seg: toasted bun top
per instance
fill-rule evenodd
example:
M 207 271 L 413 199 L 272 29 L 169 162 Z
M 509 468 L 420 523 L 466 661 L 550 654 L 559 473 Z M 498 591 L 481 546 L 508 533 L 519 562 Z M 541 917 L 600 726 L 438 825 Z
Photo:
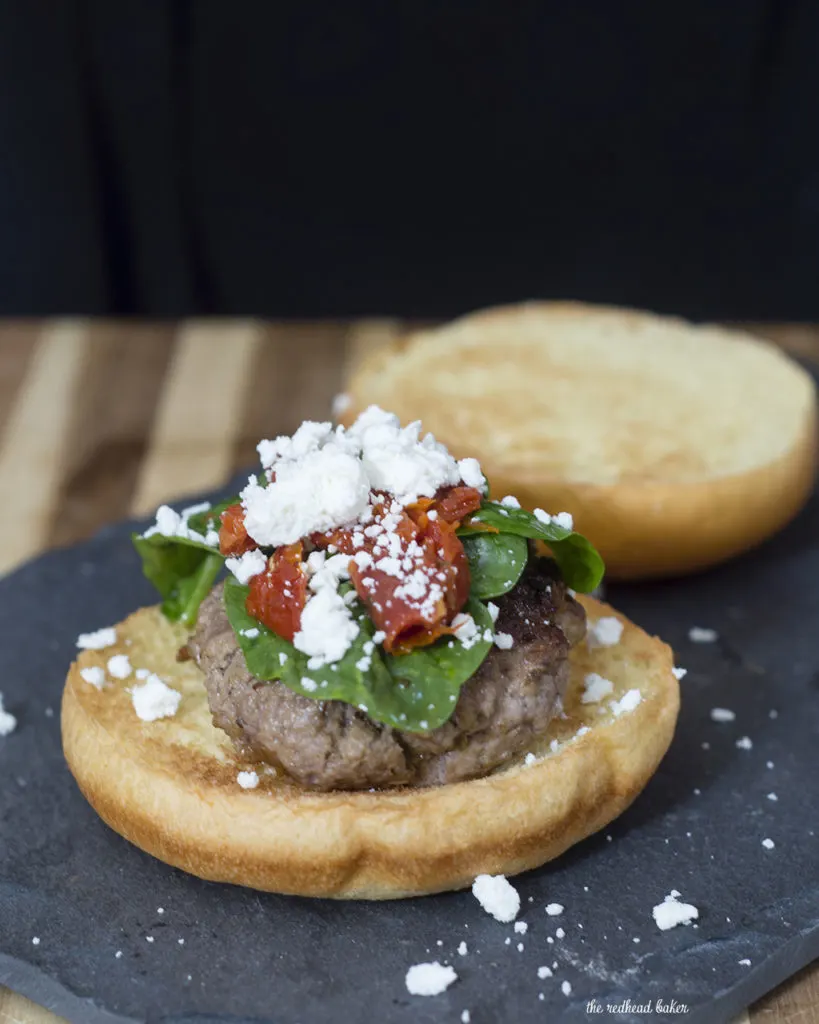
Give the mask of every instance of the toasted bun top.
M 566 718 L 555 720 L 532 750 L 534 764 L 519 759 L 484 778 L 435 788 L 323 793 L 307 792 L 284 777 L 242 760 L 225 734 L 212 725 L 201 673 L 193 662 L 177 663 L 174 655 L 188 634 L 166 621 L 155 607 L 136 612 L 118 627 L 117 648 L 82 653 L 69 672 L 63 699 L 62 726 L 66 759 L 88 801 L 115 830 L 158 858 L 205 878 L 283 892 L 335 897 L 388 898 L 465 887 L 480 873 L 515 873 L 542 864 L 611 820 L 631 802 L 652 775 L 672 738 L 680 696 L 669 649 L 622 618 L 625 630 L 617 646 L 592 648 L 582 643 L 571 655 L 572 678 L 565 705 Z M 104 668 L 112 653 L 128 653 L 132 666 L 157 672 L 183 696 L 175 716 L 145 723 L 136 716 L 128 690 L 139 681 L 109 679 L 100 691 L 83 680 L 80 670 L 93 664 Z M 614 689 L 599 704 L 581 703 L 585 674 L 594 671 L 611 680 Z M 610 703 L 639 688 L 640 703 L 616 717 Z M 259 787 L 245 790 L 237 782 L 239 770 L 257 770 Z M 591 619 L 616 612 L 590 599 L 583 599 Z
M 478 457 L 497 497 L 510 491 L 529 507 L 540 504 L 551 512 L 568 510 L 599 548 L 615 576 L 654 575 L 697 568 L 752 545 L 787 521 L 804 501 L 813 480 L 816 449 L 816 395 L 811 376 L 773 345 L 744 333 L 630 310 L 562 303 L 530 303 L 481 311 L 440 328 L 416 333 L 369 357 L 352 376 L 346 421 L 372 402 L 397 413 L 402 420 L 418 419 L 458 455 Z M 727 531 L 706 524 L 710 517 L 730 520 Z

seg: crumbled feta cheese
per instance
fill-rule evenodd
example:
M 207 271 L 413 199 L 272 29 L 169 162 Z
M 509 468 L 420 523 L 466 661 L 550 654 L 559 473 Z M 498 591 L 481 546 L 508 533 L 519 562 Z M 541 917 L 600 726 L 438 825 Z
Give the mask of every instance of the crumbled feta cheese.
M 738 964 L 744 966 L 750 966 L 751 964 L 751 960 L 747 958 L 745 958 L 738 961 Z
M 454 969 L 450 966 L 445 966 L 436 961 L 429 963 L 420 963 L 409 968 L 405 980 L 406 988 L 411 995 L 432 996 L 440 994 L 446 990 L 458 977 Z
M 762 839 L 762 846 L 767 849 L 771 850 L 775 848 L 775 844 L 773 840 L 769 838 Z
M 10 735 L 16 727 L 17 723 L 16 717 L 4 709 L 3 696 L 0 692 L 0 737 L 4 737 Z
M 538 978 L 542 980 L 553 976 L 552 970 L 547 966 L 540 966 L 537 971 Z
M 673 667 L 672 672 L 676 679 L 679 681 L 683 679 L 687 673 L 687 669 L 680 667 Z
M 729 709 L 716 707 L 711 709 L 710 716 L 713 721 L 722 723 L 734 721 L 736 717 L 735 712 Z
M 523 942 L 518 942 L 517 947 L 518 952 L 523 952 L 525 947 Z
M 248 639 L 254 639 L 259 637 L 260 633 L 259 628 L 253 627 L 249 627 L 251 628 L 246 628 L 239 631 L 240 635 Z
M 558 903 L 548 903 L 545 909 L 548 916 L 557 916 L 561 915 L 564 911 L 564 906 Z
M 131 693 L 133 706 L 138 717 L 145 722 L 151 722 L 162 718 L 175 716 L 182 698 L 182 694 L 171 688 L 157 674 L 151 674 L 142 685 L 134 687 Z
M 558 927 L 555 932 L 555 938 L 561 939 L 565 937 L 565 931 L 562 927 Z
M 528 930 L 528 924 L 523 921 L 515 921 L 514 926 L 514 932 L 517 934 L 526 934 Z
M 473 618 L 470 614 L 461 612 L 456 615 L 452 620 L 451 627 L 456 637 L 462 644 L 464 648 L 469 649 L 481 639 L 481 635 Z
M 260 549 L 254 549 L 236 557 L 228 557 L 225 562 L 226 567 L 234 576 L 240 584 L 245 585 L 254 577 L 265 571 L 268 559 Z
M 148 678 L 151 674 L 149 670 L 145 668 L 138 668 L 135 673 L 137 679 L 143 680 Z
M 303 688 L 309 692 L 314 692 L 318 688 L 318 684 L 313 680 L 310 677 L 304 676 L 300 680 L 300 684 Z
M 514 644 L 514 639 L 510 634 L 503 632 L 495 632 L 493 639 L 494 643 L 500 650 L 507 650 L 512 648 Z
M 147 538 L 156 535 L 172 538 L 176 537 L 202 543 L 212 547 L 218 547 L 219 538 L 218 531 L 211 528 L 205 536 L 191 529 L 188 524 L 191 517 L 207 510 L 211 507 L 208 501 L 189 507 L 178 513 L 167 505 L 162 505 L 156 510 L 155 524 L 145 531 L 143 537 Z
M 461 475 L 461 479 L 466 486 L 475 488 L 484 491 L 486 482 L 479 463 L 477 459 L 473 458 L 465 458 L 458 461 L 457 465 Z
M 697 908 L 690 904 L 679 902 L 680 892 L 673 889 L 665 898 L 663 902 L 653 907 L 652 914 L 658 928 L 663 931 L 673 928 L 679 925 L 687 925 L 700 916 Z
M 735 744 L 737 748 L 745 750 L 751 750 L 753 746 L 752 740 L 748 736 L 744 736 L 736 740 Z
M 38 936 L 34 936 L 31 940 L 32 944 L 36 946 L 40 944 L 41 940 Z
M 494 624 L 497 620 L 499 613 L 499 608 L 496 604 L 491 601 L 488 601 L 486 607 L 488 612 L 493 623 Z
M 518 892 L 508 881 L 504 875 L 493 876 L 481 873 L 474 881 L 472 887 L 473 894 L 486 912 L 490 914 L 499 921 L 506 923 L 513 921 L 519 912 L 520 906 L 520 898 Z
M 566 981 L 561 982 L 561 990 L 564 995 L 568 997 L 571 993 L 572 989 L 570 982 Z
M 98 666 L 88 666 L 80 669 L 80 676 L 84 681 L 98 689 L 102 689 L 105 681 L 105 673 L 102 667 Z
M 612 682 L 596 673 L 589 673 L 585 676 L 584 683 L 584 689 L 581 695 L 581 703 L 586 704 L 599 702 L 604 697 L 613 692 L 614 686 Z
M 534 517 L 541 523 L 548 526 L 552 521 L 552 517 L 541 508 L 534 508 L 533 513 Z
M 520 503 L 518 499 L 512 495 L 507 495 L 501 499 L 500 504 L 505 507 L 518 509 L 521 507 Z
M 772 792 L 771 792 L 767 794 L 767 799 L 774 802 L 778 801 L 778 797 L 776 793 Z
M 524 763 L 526 766 L 530 766 L 535 763 L 536 763 L 537 759 L 536 755 L 532 752 L 528 752 L 524 758 Z
M 619 644 L 623 631 L 623 623 L 614 616 L 606 616 L 597 620 L 589 626 L 587 633 L 587 643 L 590 648 L 612 646 Z
M 359 626 L 355 621 L 350 610 L 339 593 L 330 586 L 322 586 L 306 603 L 302 612 L 299 632 L 294 635 L 293 642 L 295 648 L 309 656 L 308 666 L 313 669 L 339 661 L 359 634 Z
M 285 652 L 280 652 L 278 656 L 279 660 L 280 666 L 284 666 L 284 665 L 288 660 L 288 656 Z
M 461 1020 L 462 1024 L 470 1024 L 471 1019 L 470 1015 L 470 1011 L 468 1009 L 464 1009 L 461 1014 Z
M 81 649 L 91 649 L 95 650 L 102 649 L 114 645 L 116 642 L 117 636 L 115 627 L 105 627 L 93 632 L 80 634 L 77 638 L 76 642 L 76 646 Z
M 610 702 L 609 707 L 616 718 L 625 713 L 632 711 L 641 703 L 642 695 L 638 689 L 631 689 L 625 693 L 623 697 L 619 700 Z
M 128 678 L 132 673 L 132 667 L 128 655 L 124 654 L 109 657 L 107 664 L 107 672 L 111 677 L 122 680 Z
M 240 771 L 237 775 L 237 781 L 240 787 L 244 789 L 255 789 L 259 784 L 259 777 L 256 771 L 251 770 L 247 771 Z
M 331 406 L 333 417 L 337 419 L 352 405 L 352 397 L 347 392 L 340 392 L 333 397 Z
M 694 626 L 689 629 L 688 634 L 690 640 L 695 643 L 710 643 L 714 642 L 718 639 L 718 635 L 717 631 L 711 628 L 706 628 Z
M 457 949 L 458 954 L 462 956 L 466 955 L 468 951 L 467 945 L 465 941 L 461 941 Z
M 570 512 L 562 511 L 552 518 L 556 524 L 567 531 L 573 531 L 573 518 Z

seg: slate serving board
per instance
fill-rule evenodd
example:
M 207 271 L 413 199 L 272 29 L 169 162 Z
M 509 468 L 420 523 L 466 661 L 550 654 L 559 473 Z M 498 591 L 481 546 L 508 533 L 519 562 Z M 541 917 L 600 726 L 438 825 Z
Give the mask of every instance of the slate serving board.
M 687 669 L 679 729 L 668 756 L 638 802 L 611 827 L 544 868 L 516 879 L 529 932 L 521 936 L 487 916 L 468 892 L 385 904 L 341 903 L 274 896 L 199 881 L 148 857 L 103 826 L 81 797 L 61 759 L 58 702 L 77 633 L 115 622 L 154 597 L 128 541 L 131 523 L 108 528 L 87 543 L 43 556 L 0 582 L 0 688 L 19 723 L 15 733 L 0 742 L 0 981 L 79 1024 L 126 1022 L 295 1024 L 459 1021 L 467 1008 L 472 1022 L 586 1020 L 588 1001 L 625 1006 L 619 1020 L 645 1020 L 645 1003 L 656 1019 L 723 1022 L 819 954 L 819 495 L 777 539 L 738 561 L 698 577 L 672 583 L 610 587 L 608 598 L 643 627 L 664 636 Z M 403 979 L 410 964 L 433 959 L 452 962 L 460 979 L 441 997 L 409 997 Z M 700 909 L 700 925 L 659 933 L 650 911 L 673 888 Z M 692 624 L 718 629 L 719 642 L 694 646 L 686 636 Z M 736 711 L 735 723 L 715 724 L 708 713 L 716 705 Z M 548 901 L 566 906 L 560 918 L 545 915 Z M 538 980 L 537 967 L 555 964 L 554 977 Z M 752 750 L 735 746 L 741 736 L 751 737 Z M 456 953 L 463 939 L 469 954 Z

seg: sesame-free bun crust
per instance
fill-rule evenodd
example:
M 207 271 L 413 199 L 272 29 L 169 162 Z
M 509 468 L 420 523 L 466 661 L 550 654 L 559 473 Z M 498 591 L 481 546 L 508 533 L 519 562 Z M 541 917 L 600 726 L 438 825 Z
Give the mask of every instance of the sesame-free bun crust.
M 212 725 L 201 673 L 193 662 L 178 663 L 174 656 L 188 634 L 163 618 L 157 608 L 144 608 L 118 626 L 116 647 L 82 653 L 69 671 L 62 703 L 62 735 L 66 759 L 86 799 L 113 829 L 151 855 L 202 878 L 283 893 L 342 898 L 387 899 L 464 888 L 480 873 L 514 874 L 543 864 L 617 817 L 643 789 L 670 744 L 678 712 L 679 694 L 670 648 L 619 616 L 625 628 L 619 645 L 591 650 L 583 643 L 571 655 L 572 678 L 565 705 L 567 718 L 555 721 L 533 751 L 539 759 L 529 767 L 522 760 L 481 779 L 433 788 L 389 791 L 312 793 L 239 758 L 227 736 Z M 137 680 L 108 680 L 101 692 L 81 679 L 79 668 L 104 664 L 113 653 L 127 653 L 134 667 L 154 670 L 184 695 L 176 716 L 147 724 L 136 717 L 128 691 Z M 613 681 L 615 692 L 600 705 L 580 703 L 584 675 L 593 670 Z M 641 690 L 642 700 L 635 710 L 614 717 L 607 703 L 633 688 Z M 238 770 L 258 769 L 259 788 L 245 791 L 237 783 Z M 592 599 L 580 597 L 591 620 L 614 611 Z M 575 736 L 584 724 L 590 731 Z
M 439 328 L 410 335 L 373 354 L 357 368 L 347 388 L 353 401 L 342 417 L 346 424 L 373 402 L 397 414 L 403 422 L 418 419 L 457 455 L 478 457 L 497 497 L 514 493 L 525 507 L 573 513 L 577 527 L 599 547 L 611 578 L 636 578 L 687 573 L 718 562 L 754 546 L 786 524 L 806 502 L 815 474 L 817 447 L 816 394 L 811 376 L 773 345 L 741 332 L 628 310 L 566 303 L 531 303 L 485 310 Z

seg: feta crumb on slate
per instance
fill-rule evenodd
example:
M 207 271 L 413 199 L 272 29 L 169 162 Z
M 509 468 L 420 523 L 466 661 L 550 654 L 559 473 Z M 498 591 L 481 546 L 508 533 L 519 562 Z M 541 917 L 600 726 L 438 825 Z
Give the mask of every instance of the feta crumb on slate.
M 4 709 L 3 697 L 0 693 L 0 737 L 8 736 L 13 732 L 16 727 L 17 723 L 16 717 Z
M 718 634 L 716 630 L 709 628 L 694 626 L 689 629 L 688 634 L 690 640 L 695 643 L 710 643 L 715 642 L 718 638 Z
M 432 996 L 442 993 L 457 979 L 457 974 L 451 966 L 444 966 L 436 962 L 416 964 L 408 969 L 405 981 L 407 989 L 411 995 Z
M 518 942 L 517 947 L 518 952 L 523 952 L 525 947 L 523 942 Z
M 494 643 L 500 650 L 507 650 L 512 648 L 514 643 L 513 637 L 509 634 L 504 632 L 496 632 L 493 637 Z
M 493 876 L 486 874 L 481 874 L 473 881 L 472 892 L 485 911 L 501 922 L 508 923 L 514 920 L 520 910 L 520 898 L 518 892 L 508 881 L 504 875 Z
M 720 708 L 716 707 L 711 709 L 710 716 L 714 722 L 721 722 L 721 723 L 734 721 L 736 717 L 735 712 L 729 709 Z
M 597 620 L 589 626 L 587 633 L 587 645 L 592 648 L 599 646 L 613 646 L 619 643 L 624 629 L 623 624 L 620 620 L 612 616 L 606 616 Z
M 762 846 L 767 849 L 770 850 L 775 848 L 775 844 L 773 840 L 769 838 L 762 839 Z
M 253 789 L 257 787 L 259 783 L 259 776 L 255 771 L 249 770 L 251 771 L 240 771 L 237 776 L 237 781 L 240 787 L 244 789 Z
M 99 666 L 91 666 L 80 669 L 80 676 L 85 682 L 99 689 L 103 687 L 105 680 L 105 671 Z
M 613 682 L 593 672 L 586 675 L 584 681 L 584 689 L 581 695 L 581 702 L 585 704 L 598 702 L 614 690 Z
M 105 627 L 96 631 L 88 633 L 83 633 L 78 636 L 76 642 L 76 646 L 81 649 L 91 649 L 96 650 L 115 645 L 117 636 L 115 627 Z
M 770 770 L 774 768 L 774 762 L 770 761 L 766 761 L 766 768 Z
M 564 995 L 568 997 L 571 993 L 572 989 L 570 982 L 564 980 L 561 985 L 561 990 Z
M 663 902 L 655 906 L 651 912 L 658 928 L 663 931 L 668 930 L 679 925 L 687 925 L 700 916 L 697 908 L 690 904 L 679 902 L 680 892 L 673 889 L 665 898 Z
M 121 950 L 117 950 L 115 953 L 115 958 L 120 959 L 120 957 L 121 959 L 123 954 Z
M 687 669 L 680 667 L 673 667 L 672 672 L 675 677 L 678 681 L 682 680 L 687 674 Z
M 548 903 L 545 909 L 547 915 L 552 916 L 557 916 L 561 915 L 564 911 L 564 906 L 558 903 Z
M 462 1010 L 461 1019 L 462 1024 L 470 1024 L 471 1017 L 470 1016 L 470 1012 L 468 1009 Z
M 31 939 L 32 944 L 36 946 L 40 944 L 40 938 L 36 936 L 35 936 Z
M 234 576 L 240 584 L 245 585 L 249 580 L 263 572 L 267 566 L 267 558 L 261 550 L 255 549 L 244 553 L 238 557 L 228 557 L 225 562 L 226 567 Z
M 127 654 L 121 654 L 110 657 L 107 663 L 107 673 L 114 678 L 122 680 L 128 678 L 132 672 L 132 667 L 129 658 Z
M 540 980 L 547 978 L 554 976 L 552 970 L 547 966 L 540 966 L 537 971 L 537 975 Z
M 491 601 L 488 601 L 486 607 L 490 615 L 493 625 L 497 620 L 499 613 L 499 608 L 496 604 Z
M 139 718 L 147 722 L 175 715 L 177 711 L 182 698 L 182 694 L 170 687 L 156 674 L 151 674 L 141 686 L 135 686 L 131 692 L 133 706 Z
M 778 800 L 778 797 L 776 793 L 772 792 L 771 792 L 767 794 L 767 799 L 774 802 Z
M 465 941 L 461 941 L 457 949 L 458 954 L 462 956 L 466 955 L 468 951 L 467 943 Z
M 632 711 L 641 703 L 642 697 L 641 692 L 637 689 L 631 689 L 625 693 L 623 697 L 619 700 L 610 702 L 610 707 L 616 718 L 624 713 Z
M 555 938 L 561 939 L 565 937 L 565 931 L 562 927 L 558 927 L 555 932 Z
M 536 755 L 529 751 L 524 758 L 524 763 L 526 766 L 530 766 L 535 763 L 537 759 Z
M 516 921 L 514 924 L 514 932 L 518 934 L 526 934 L 528 930 L 528 924 L 523 921 Z
M 753 746 L 751 739 L 748 736 L 744 736 L 736 740 L 735 744 L 737 748 L 747 750 L 751 750 Z
M 778 711 L 775 709 L 771 709 L 769 712 L 769 719 L 774 720 L 778 718 Z
M 747 958 L 745 958 L 738 961 L 739 965 L 746 966 L 750 966 L 751 964 L 751 960 Z

